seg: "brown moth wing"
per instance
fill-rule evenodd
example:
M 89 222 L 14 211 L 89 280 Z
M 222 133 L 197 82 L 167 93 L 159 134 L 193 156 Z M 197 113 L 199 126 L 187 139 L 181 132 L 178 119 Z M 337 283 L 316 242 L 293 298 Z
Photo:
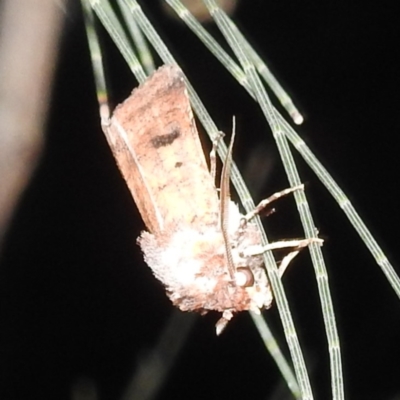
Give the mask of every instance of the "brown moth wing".
M 208 169 L 194 121 L 182 73 L 178 66 L 165 65 L 154 73 L 121 104 L 115 110 L 106 134 L 109 144 L 145 223 L 150 232 L 156 235 L 176 230 L 180 226 L 192 226 L 216 224 L 218 212 L 218 195 Z

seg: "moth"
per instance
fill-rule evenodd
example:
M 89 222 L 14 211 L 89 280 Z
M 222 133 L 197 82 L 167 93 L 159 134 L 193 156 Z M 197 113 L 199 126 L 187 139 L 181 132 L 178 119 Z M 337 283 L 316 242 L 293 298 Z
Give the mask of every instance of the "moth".
M 219 335 L 236 312 L 248 310 L 259 311 L 270 307 L 273 299 L 272 293 L 263 263 L 263 252 L 269 249 L 261 247 L 261 235 L 252 218 L 263 208 L 274 200 L 302 187 L 291 188 L 276 194 L 265 200 L 250 214 L 242 215 L 235 203 L 231 201 L 229 181 L 232 158 L 233 136 L 222 170 L 220 191 L 216 189 L 213 177 L 208 168 L 199 138 L 189 100 L 182 71 L 176 65 L 165 65 L 154 73 L 121 104 L 117 106 L 111 119 L 104 130 L 114 156 L 146 226 L 147 231 L 143 231 L 137 241 L 144 255 L 144 259 L 157 279 L 162 282 L 172 303 L 183 311 L 193 311 L 204 314 L 212 310 L 223 314 L 215 326 Z M 299 248 L 309 244 L 311 240 L 298 240 L 290 245 Z M 274 247 L 287 247 L 287 242 L 277 242 Z

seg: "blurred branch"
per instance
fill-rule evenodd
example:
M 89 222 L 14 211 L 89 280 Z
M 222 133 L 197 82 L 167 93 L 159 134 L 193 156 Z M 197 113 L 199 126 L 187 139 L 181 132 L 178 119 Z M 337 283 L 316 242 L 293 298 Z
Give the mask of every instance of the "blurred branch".
M 121 400 L 153 400 L 157 397 L 177 359 L 182 349 L 186 342 L 192 327 L 197 319 L 198 315 L 194 313 L 183 313 L 178 310 L 174 310 L 171 315 L 159 338 L 158 342 L 150 352 L 140 360 L 138 367 L 128 385 Z
M 58 51 L 58 45 L 62 24 L 62 11 L 63 1 L 45 0 L 4 0 L 1 5 L 0 18 L 0 245 L 19 199 L 35 168 L 42 150 L 44 126 L 49 103 L 49 95 L 51 91 L 51 84 Z

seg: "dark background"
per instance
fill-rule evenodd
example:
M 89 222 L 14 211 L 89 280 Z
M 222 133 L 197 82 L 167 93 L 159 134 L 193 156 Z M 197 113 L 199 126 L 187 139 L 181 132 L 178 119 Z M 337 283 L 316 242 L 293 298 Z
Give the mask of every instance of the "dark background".
M 72 3 L 67 13 L 48 125 L 47 142 L 42 161 L 16 212 L 1 259 L 0 282 L 0 327 L 1 399 L 71 399 L 71 387 L 80 382 L 93 382 L 101 399 L 118 399 L 138 367 L 156 343 L 173 310 L 161 287 L 144 264 L 135 240 L 144 225 L 116 167 L 100 127 L 91 67 L 79 5 Z M 394 6 L 380 2 L 296 2 L 242 1 L 235 15 L 236 20 L 306 115 L 306 123 L 297 130 L 341 185 L 398 270 L 398 177 L 399 171 L 398 138 L 400 134 L 398 60 L 399 21 Z M 324 248 L 342 348 L 345 392 L 351 399 L 399 399 L 399 375 L 400 303 L 375 262 L 338 207 L 315 177 L 297 156 L 317 225 L 326 241 Z M 157 399 L 182 399 L 269 398 L 281 383 L 279 374 L 247 315 L 238 315 L 220 338 L 214 336 L 215 315 L 198 318 Z M 145 2 L 151 19 L 162 33 L 220 128 L 230 132 L 232 114 L 236 116 L 238 137 L 234 153 L 239 166 L 245 170 L 250 160 L 256 160 L 257 170 L 247 175 L 257 200 L 288 186 L 269 132 L 257 106 L 182 24 L 163 15 L 155 2 Z M 327 348 L 313 270 L 306 250 L 289 269 L 284 281 L 317 399 L 330 398 L 330 380 Z M 119 54 L 105 37 L 108 73 L 111 83 L 111 99 L 114 105 L 125 98 L 136 84 Z M 266 219 L 272 240 L 303 235 L 290 198 L 276 204 L 277 212 Z M 266 313 L 287 354 L 276 309 Z M 253 151 L 266 148 L 260 160 Z

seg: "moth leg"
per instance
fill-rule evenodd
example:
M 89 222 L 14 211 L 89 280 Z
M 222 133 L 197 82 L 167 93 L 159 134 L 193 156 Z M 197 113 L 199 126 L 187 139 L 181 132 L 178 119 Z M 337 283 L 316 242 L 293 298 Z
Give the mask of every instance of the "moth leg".
M 291 252 L 284 257 L 281 262 L 278 269 L 279 276 L 281 279 L 288 266 L 295 257 L 300 253 L 301 249 L 302 248 L 298 248 L 298 249 Z
M 304 239 L 284 240 L 271 243 L 265 246 L 259 245 L 249 246 L 247 249 L 243 250 L 242 255 L 245 257 L 249 257 L 262 254 L 267 251 L 286 248 L 295 248 L 294 252 L 311 244 L 312 243 L 316 243 L 322 245 L 323 243 L 323 239 L 318 238 L 314 238 Z
M 216 174 L 216 170 L 217 158 L 216 153 L 220 140 L 224 137 L 224 133 L 220 131 L 217 134 L 216 138 L 213 140 L 212 145 L 212 149 L 210 153 L 210 173 L 215 185 Z
M 304 184 L 303 184 L 277 192 L 267 198 L 263 200 L 250 212 L 245 215 L 242 220 L 242 226 L 245 226 L 248 221 L 249 221 L 257 215 L 270 204 L 276 200 L 293 192 L 299 190 L 304 190 Z M 287 246 L 290 247 L 292 246 Z
M 233 317 L 233 313 L 229 310 L 225 310 L 222 315 L 222 316 L 217 322 L 215 326 L 216 326 L 216 335 L 219 336 L 224 330 L 229 322 L 232 318 Z

